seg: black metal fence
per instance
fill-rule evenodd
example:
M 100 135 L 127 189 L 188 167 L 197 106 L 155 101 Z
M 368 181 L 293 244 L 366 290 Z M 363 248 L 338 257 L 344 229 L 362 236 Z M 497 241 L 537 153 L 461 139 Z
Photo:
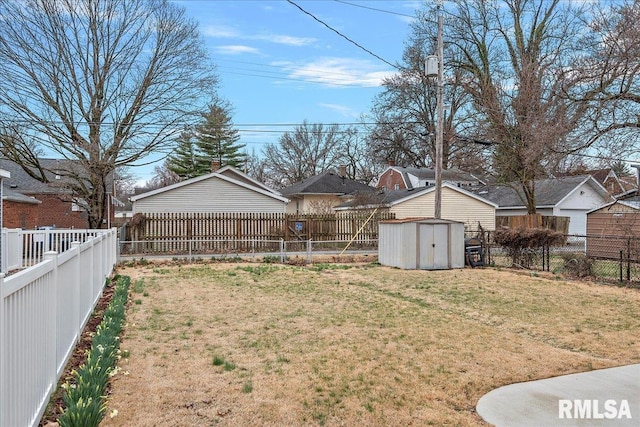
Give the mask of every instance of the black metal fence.
M 480 235 L 476 233 L 467 237 L 475 237 L 482 241 L 485 265 L 522 268 L 534 271 L 546 271 L 579 278 L 591 278 L 618 283 L 625 283 L 640 285 L 640 238 L 633 236 L 599 236 L 567 235 L 565 244 L 561 246 L 549 246 L 518 249 L 505 248 L 493 243 L 493 232 L 485 232 Z

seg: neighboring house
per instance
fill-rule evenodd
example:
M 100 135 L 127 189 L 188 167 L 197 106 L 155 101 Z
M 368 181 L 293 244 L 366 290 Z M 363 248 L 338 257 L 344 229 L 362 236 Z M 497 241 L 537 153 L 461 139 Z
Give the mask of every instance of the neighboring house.
M 253 179 L 232 166 L 226 166 L 220 169 L 214 169 L 214 172 L 131 197 L 133 214 L 141 213 L 284 213 L 289 200 L 281 195 L 276 191 Z
M 435 169 L 427 168 L 401 167 L 393 165 L 389 165 L 378 178 L 377 188 L 384 190 L 395 190 L 414 189 L 424 187 L 434 186 L 436 180 L 435 173 Z M 442 181 L 461 188 L 468 189 L 477 188 L 487 183 L 472 174 L 456 169 L 448 169 L 442 171 Z
M 537 180 L 535 184 L 536 212 L 546 216 L 561 216 L 570 218 L 569 229 L 569 234 L 578 235 L 586 235 L 586 213 L 611 201 L 611 197 L 605 188 L 590 175 L 580 175 L 576 176 L 567 176 L 553 179 Z M 512 216 L 527 215 L 527 210 L 525 201 L 514 188 L 504 185 L 495 185 L 481 188 L 474 191 L 474 193 L 496 204 L 496 216 Z
M 640 238 L 640 195 L 627 199 L 614 201 L 587 213 L 587 252 L 589 256 L 619 259 L 621 250 L 625 259 L 629 251 L 634 252 L 628 255 L 633 259 L 638 259 L 639 255 L 638 238 Z
M 63 179 L 54 173 L 46 173 L 50 182 L 44 184 L 30 176 L 17 164 L 7 159 L 0 159 L 0 168 L 9 171 L 11 176 L 4 180 L 5 193 L 4 198 L 5 204 L 3 208 L 5 219 L 4 226 L 11 228 L 33 228 L 43 226 L 54 226 L 58 228 L 87 228 L 87 217 L 86 213 L 77 202 L 70 191 L 63 186 Z M 39 159 L 45 169 L 55 170 L 58 165 L 67 160 L 47 159 Z M 112 207 L 109 212 L 113 213 Z
M 621 198 L 635 195 L 638 189 L 637 179 L 633 176 L 618 176 L 612 168 L 604 168 L 606 169 L 591 170 L 581 173 L 581 175 L 590 175 L 608 191 L 610 195 L 616 198 Z
M 3 201 L 3 226 L 9 228 L 13 228 L 32 229 L 37 227 L 39 223 L 40 206 L 42 202 L 32 197 L 21 194 L 4 187 L 2 199 Z
M 342 167 L 338 173 L 330 172 L 326 172 L 306 179 L 301 182 L 292 185 L 281 190 L 282 195 L 290 199 L 290 203 L 287 206 L 287 213 L 295 214 L 322 213 L 333 213 L 333 207 L 354 198 L 375 192 L 375 188 L 346 177 Z
M 435 186 L 431 187 L 389 191 L 381 191 L 372 196 L 366 203 L 359 201 L 348 202 L 336 207 L 336 211 L 348 211 L 377 208 L 395 214 L 396 219 L 427 217 L 433 218 L 435 211 Z M 485 230 L 495 230 L 496 204 L 480 196 L 448 182 L 442 184 L 441 217 L 447 220 L 462 222 L 467 231 L 474 231 L 481 227 Z

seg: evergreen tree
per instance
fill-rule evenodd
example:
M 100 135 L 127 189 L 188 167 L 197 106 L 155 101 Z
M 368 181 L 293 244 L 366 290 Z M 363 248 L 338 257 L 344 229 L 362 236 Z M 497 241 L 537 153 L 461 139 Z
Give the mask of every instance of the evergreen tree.
M 209 110 L 201 114 L 202 120 L 193 131 L 185 131 L 178 137 L 176 149 L 167 159 L 167 169 L 176 174 L 183 180 L 206 174 L 211 172 L 211 161 L 218 161 L 221 166 L 230 165 L 236 167 L 243 167 L 246 161 L 246 155 L 241 152 L 245 145 L 237 143 L 240 138 L 239 132 L 233 126 L 231 119 L 231 108 L 228 102 L 217 99 L 208 106 Z
M 217 100 L 209 106 L 209 111 L 202 114 L 203 122 L 196 127 L 195 138 L 195 142 L 197 149 L 197 161 L 199 168 L 205 170 L 206 172 L 210 171 L 211 161 L 215 160 L 219 161 L 220 166 L 230 165 L 236 167 L 242 167 L 245 162 L 245 156 L 240 150 L 246 146 L 243 144 L 238 144 L 240 137 L 238 130 L 234 128 L 231 118 L 231 108 L 229 102 Z
M 176 148 L 172 154 L 168 156 L 166 164 L 169 170 L 179 176 L 182 180 L 192 178 L 208 172 L 202 170 L 201 164 L 199 164 L 196 143 L 193 132 L 186 131 L 181 133 L 177 140 L 177 144 Z

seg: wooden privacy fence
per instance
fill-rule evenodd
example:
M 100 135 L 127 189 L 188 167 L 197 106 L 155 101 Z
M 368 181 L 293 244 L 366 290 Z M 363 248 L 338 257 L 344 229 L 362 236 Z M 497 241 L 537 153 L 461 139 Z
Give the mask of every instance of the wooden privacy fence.
M 521 228 L 545 228 L 557 231 L 567 235 L 568 233 L 570 217 L 552 216 L 544 216 L 538 213 L 537 214 L 533 214 L 514 216 L 496 216 L 496 227 Z
M 320 241 L 349 240 L 355 236 L 354 243 L 378 240 L 378 221 L 396 218 L 394 214 L 386 212 L 374 213 L 359 212 L 355 213 L 320 214 L 248 213 L 151 213 L 135 216 L 126 229 L 125 235 L 121 235 L 121 241 L 125 242 L 122 248 L 122 253 L 146 251 L 160 252 L 205 251 L 214 251 L 241 250 L 245 245 L 248 250 L 278 250 L 280 241 Z

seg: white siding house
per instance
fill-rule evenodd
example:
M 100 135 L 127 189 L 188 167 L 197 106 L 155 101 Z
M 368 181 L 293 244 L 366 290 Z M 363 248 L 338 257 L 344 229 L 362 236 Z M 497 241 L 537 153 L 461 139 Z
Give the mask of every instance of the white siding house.
M 467 231 L 477 231 L 479 223 L 484 230 L 495 230 L 496 204 L 446 181 L 442 186 L 441 217 L 447 220 L 462 222 Z M 390 191 L 379 193 L 377 202 L 365 207 L 372 207 L 374 204 L 396 214 L 396 219 L 417 218 L 433 218 L 435 213 L 435 186 L 414 189 Z M 347 203 L 336 208 L 337 211 L 359 209 L 365 206 L 356 206 Z
M 131 197 L 133 213 L 284 213 L 289 199 L 261 184 L 256 182 L 238 170 L 228 166 L 216 172 L 198 177 L 145 193 Z
M 561 216 L 570 218 L 569 229 L 568 233 L 574 235 L 586 235 L 586 213 L 611 201 L 611 197 L 605 188 L 590 175 L 578 175 L 551 179 L 539 180 L 535 182 L 536 212 L 546 216 Z M 496 216 L 512 216 L 527 215 L 527 210 L 525 204 L 514 188 L 506 186 L 492 186 L 477 190 L 476 194 L 497 203 Z

